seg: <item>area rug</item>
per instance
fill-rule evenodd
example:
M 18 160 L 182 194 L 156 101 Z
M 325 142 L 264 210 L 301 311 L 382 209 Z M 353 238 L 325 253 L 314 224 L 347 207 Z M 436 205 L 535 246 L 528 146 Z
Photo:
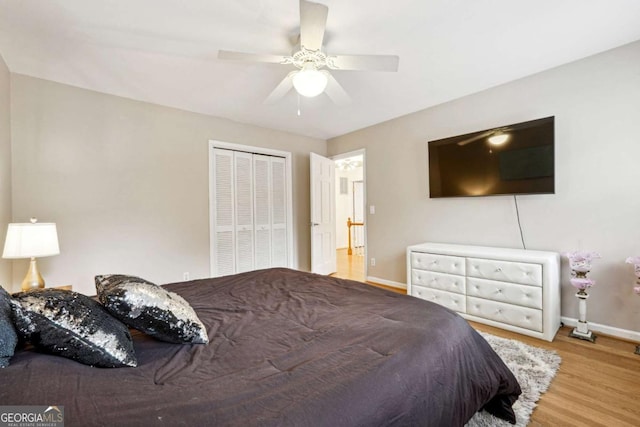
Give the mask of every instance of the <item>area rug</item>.
M 562 358 L 554 351 L 534 347 L 515 340 L 501 338 L 484 332 L 480 332 L 513 373 L 521 387 L 522 393 L 513 406 L 517 421 L 516 427 L 525 427 L 529 422 L 530 417 L 540 397 L 548 388 L 558 369 Z M 467 423 L 466 427 L 480 427 L 509 426 L 513 425 L 488 414 L 485 410 L 475 414 L 473 418 Z

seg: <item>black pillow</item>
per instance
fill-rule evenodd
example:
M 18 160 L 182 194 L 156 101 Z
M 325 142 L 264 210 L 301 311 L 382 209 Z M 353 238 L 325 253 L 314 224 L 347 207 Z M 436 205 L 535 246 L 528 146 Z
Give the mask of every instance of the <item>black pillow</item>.
M 13 356 L 17 343 L 17 335 L 11 317 L 11 307 L 10 302 L 11 298 L 7 291 L 4 288 L 0 287 L 0 368 L 8 367 L 10 358 Z
M 95 277 L 95 281 L 98 297 L 100 301 L 112 315 L 131 327 L 139 330 L 159 340 L 174 343 L 209 343 L 206 329 L 189 303 L 176 293 L 170 292 L 155 284 L 135 276 L 119 275 L 100 275 Z
M 16 330 L 39 351 L 69 358 L 88 365 L 100 367 L 133 367 L 137 366 L 132 340 L 127 327 L 110 315 L 99 303 L 84 295 L 71 291 L 59 289 L 38 289 L 15 294 L 11 302 Z

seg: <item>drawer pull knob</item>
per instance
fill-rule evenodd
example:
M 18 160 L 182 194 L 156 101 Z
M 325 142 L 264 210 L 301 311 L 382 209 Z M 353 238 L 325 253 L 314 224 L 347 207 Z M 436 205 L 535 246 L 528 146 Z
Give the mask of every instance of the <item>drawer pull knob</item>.
M 496 268 L 495 272 L 498 273 L 502 272 L 502 269 L 500 268 Z

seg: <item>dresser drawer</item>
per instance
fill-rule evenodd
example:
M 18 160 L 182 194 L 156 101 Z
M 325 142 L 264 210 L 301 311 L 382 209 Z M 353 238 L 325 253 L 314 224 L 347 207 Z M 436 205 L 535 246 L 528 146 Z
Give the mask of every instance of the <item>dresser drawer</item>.
M 527 307 L 538 309 L 542 309 L 542 287 L 536 286 L 519 285 L 517 284 L 473 278 L 467 278 L 466 295 L 476 297 Z
M 457 312 L 465 312 L 465 296 L 460 294 L 419 286 L 412 286 L 412 296 L 439 304 Z
M 465 277 L 456 275 L 426 271 L 427 270 L 412 269 L 412 284 L 461 294 L 465 294 Z
M 466 306 L 467 314 L 511 325 L 517 326 L 537 332 L 542 332 L 543 328 L 542 315 L 542 311 L 526 307 L 522 307 L 474 297 L 467 296 Z
M 542 266 L 538 264 L 494 260 L 490 259 L 467 258 L 466 263 L 467 276 L 485 279 L 542 287 Z
M 465 275 L 465 259 L 461 257 L 450 256 L 417 252 L 411 252 L 411 268 L 451 274 L 461 275 Z

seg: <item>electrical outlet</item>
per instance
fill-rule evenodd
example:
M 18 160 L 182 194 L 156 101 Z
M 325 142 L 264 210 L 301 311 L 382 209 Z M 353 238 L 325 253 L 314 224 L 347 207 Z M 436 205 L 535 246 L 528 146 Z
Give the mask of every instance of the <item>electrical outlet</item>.
M 183 275 L 183 279 L 184 281 L 188 281 L 190 277 L 190 276 L 189 272 L 184 272 Z
M 370 263 L 371 266 L 375 266 L 376 264 L 376 260 L 375 258 L 371 258 Z

